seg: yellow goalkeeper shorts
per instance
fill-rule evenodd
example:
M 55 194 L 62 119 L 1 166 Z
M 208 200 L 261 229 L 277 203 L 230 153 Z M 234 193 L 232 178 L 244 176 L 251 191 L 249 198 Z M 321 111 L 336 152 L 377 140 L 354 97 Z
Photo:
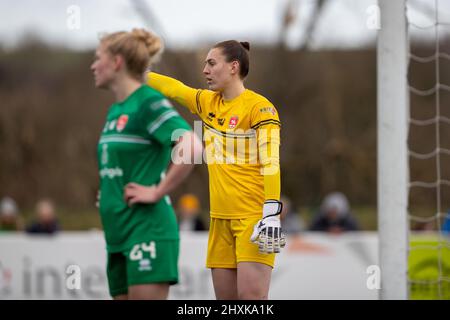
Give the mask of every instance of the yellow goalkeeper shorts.
M 207 268 L 237 268 L 238 262 L 256 262 L 265 264 L 274 267 L 275 253 L 265 254 L 259 252 L 258 245 L 251 242 L 250 238 L 252 234 L 254 225 L 258 222 L 260 218 L 232 219 L 211 218 L 210 223 L 207 258 L 206 265 Z

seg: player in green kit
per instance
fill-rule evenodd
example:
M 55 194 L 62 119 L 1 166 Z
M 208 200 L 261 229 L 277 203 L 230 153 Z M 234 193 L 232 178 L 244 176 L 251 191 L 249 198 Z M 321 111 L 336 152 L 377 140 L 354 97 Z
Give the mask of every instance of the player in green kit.
M 106 121 L 98 146 L 98 161 L 100 178 L 99 209 L 104 230 L 107 247 L 107 272 L 110 294 L 115 299 L 167 299 L 170 285 L 178 283 L 178 262 L 179 238 L 176 217 L 167 194 L 179 185 L 192 170 L 195 157 L 201 157 L 202 144 L 185 121 L 173 108 L 163 95 L 143 83 L 144 75 L 153 59 L 162 49 L 161 39 L 149 32 L 141 29 L 135 29 L 130 32 L 119 32 L 107 35 L 102 38 L 95 54 L 95 60 L 91 67 L 94 74 L 96 87 L 111 90 L 115 95 L 116 101 L 109 109 Z M 187 160 L 186 151 L 190 156 Z

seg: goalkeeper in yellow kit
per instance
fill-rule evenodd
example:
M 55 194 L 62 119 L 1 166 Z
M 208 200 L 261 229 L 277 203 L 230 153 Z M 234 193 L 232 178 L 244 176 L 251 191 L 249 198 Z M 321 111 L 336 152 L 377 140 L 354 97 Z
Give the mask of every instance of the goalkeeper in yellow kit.
M 203 136 L 210 183 L 210 213 L 211 217 L 206 267 L 211 268 L 214 288 L 217 299 L 267 299 L 272 269 L 274 265 L 275 254 L 285 245 L 285 239 L 280 226 L 280 172 L 279 163 L 280 123 L 277 111 L 271 102 L 262 96 L 244 87 L 244 80 L 249 70 L 249 43 L 231 40 L 216 44 L 207 55 L 203 72 L 210 90 L 194 89 L 175 79 L 152 72 L 148 74 L 148 84 L 168 97 L 187 107 L 193 113 L 198 115 L 203 122 Z

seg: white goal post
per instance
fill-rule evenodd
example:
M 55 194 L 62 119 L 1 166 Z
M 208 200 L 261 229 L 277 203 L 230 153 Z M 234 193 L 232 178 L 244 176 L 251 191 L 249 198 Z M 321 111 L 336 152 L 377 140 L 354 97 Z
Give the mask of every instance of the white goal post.
M 408 243 L 409 226 L 407 209 L 408 202 L 409 172 L 408 157 L 409 93 L 407 77 L 409 54 L 409 47 L 407 33 L 406 6 L 406 0 L 379 0 L 381 27 L 378 34 L 377 48 L 377 131 L 378 209 L 379 255 L 379 259 L 381 274 L 381 282 L 380 299 L 408 299 L 408 281 L 407 274 L 409 241 Z

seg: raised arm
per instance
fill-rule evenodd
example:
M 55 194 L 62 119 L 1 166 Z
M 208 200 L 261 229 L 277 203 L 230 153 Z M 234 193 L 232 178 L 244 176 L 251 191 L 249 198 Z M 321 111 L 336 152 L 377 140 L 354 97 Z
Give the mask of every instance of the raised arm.
M 201 105 L 203 100 L 206 98 L 203 92 L 208 90 L 195 89 L 188 86 L 176 79 L 153 72 L 149 72 L 147 76 L 147 84 L 151 87 L 157 90 L 167 97 L 176 101 L 182 105 L 188 108 L 192 113 L 200 115 L 202 111 Z

